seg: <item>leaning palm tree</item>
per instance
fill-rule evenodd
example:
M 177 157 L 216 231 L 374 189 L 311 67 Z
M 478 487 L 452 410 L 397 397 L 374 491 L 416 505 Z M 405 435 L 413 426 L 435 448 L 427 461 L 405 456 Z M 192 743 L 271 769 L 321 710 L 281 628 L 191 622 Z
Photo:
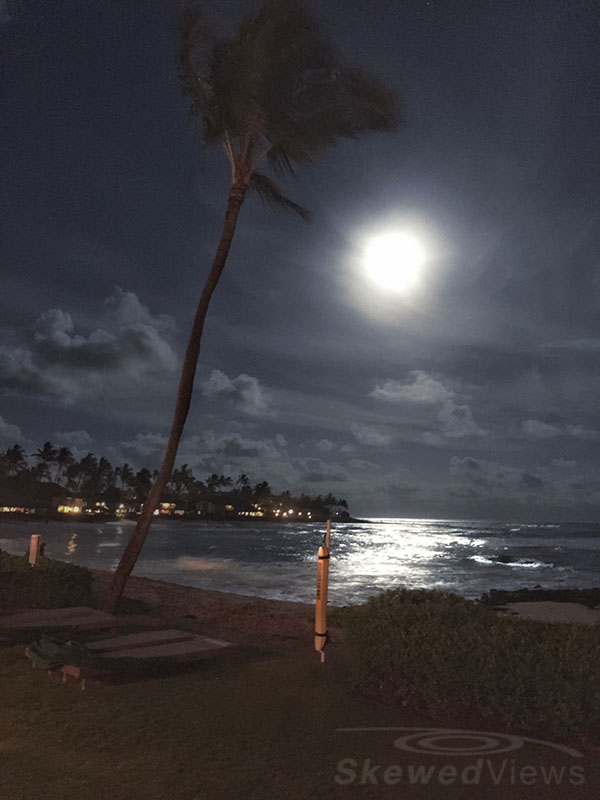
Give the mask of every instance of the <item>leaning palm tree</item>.
M 328 147 L 343 137 L 355 138 L 368 131 L 390 129 L 396 121 L 395 95 L 359 69 L 337 64 L 329 45 L 320 37 L 313 22 L 296 0 L 264 0 L 258 10 L 244 20 L 230 38 L 215 38 L 205 18 L 191 7 L 182 14 L 179 68 L 184 93 L 190 100 L 190 113 L 200 119 L 206 143 L 220 146 L 230 164 L 231 182 L 223 227 L 215 257 L 199 301 L 184 359 L 170 433 L 162 465 L 116 571 L 107 598 L 106 607 L 114 612 L 149 530 L 155 508 L 170 477 L 190 405 L 203 328 L 209 304 L 227 259 L 241 206 L 250 188 L 267 204 L 308 216 L 305 209 L 285 197 L 271 177 L 258 169 L 264 165 L 276 174 L 293 174 L 295 169 L 309 164 Z

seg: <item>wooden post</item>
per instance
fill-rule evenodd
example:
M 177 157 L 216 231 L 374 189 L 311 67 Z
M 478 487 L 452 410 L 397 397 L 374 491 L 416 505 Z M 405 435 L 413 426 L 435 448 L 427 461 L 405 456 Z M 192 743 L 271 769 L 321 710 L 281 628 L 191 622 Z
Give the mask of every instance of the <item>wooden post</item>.
M 325 544 L 319 547 L 318 554 L 317 587 L 316 596 L 315 619 L 315 633 L 314 642 L 315 650 L 320 653 L 322 663 L 325 659 L 324 649 L 327 642 L 327 625 L 326 621 L 327 609 L 328 579 L 330 551 L 330 540 L 331 520 L 328 520 L 325 538 Z
M 39 560 L 41 544 L 41 539 L 40 535 L 36 534 L 32 534 L 30 538 L 29 557 L 29 564 L 33 566 L 37 565 Z

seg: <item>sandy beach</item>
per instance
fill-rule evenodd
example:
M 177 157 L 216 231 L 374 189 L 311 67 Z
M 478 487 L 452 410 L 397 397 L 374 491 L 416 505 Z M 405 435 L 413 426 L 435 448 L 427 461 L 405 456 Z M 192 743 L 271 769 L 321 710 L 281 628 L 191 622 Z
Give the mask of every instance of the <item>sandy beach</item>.
M 120 610 L 140 617 L 153 616 L 200 625 L 207 634 L 221 635 L 245 638 L 257 634 L 264 635 L 282 640 L 309 639 L 313 636 L 314 622 L 314 608 L 309 604 L 272 600 L 251 596 L 209 590 L 141 577 L 133 576 L 128 580 Z M 99 606 L 103 594 L 109 584 L 112 574 L 106 571 L 92 570 L 94 580 L 94 603 Z
M 600 620 L 600 608 L 591 609 L 582 604 L 570 602 L 544 601 L 522 602 L 510 603 L 505 606 L 506 612 L 525 618 L 550 622 L 565 623 L 598 624 Z

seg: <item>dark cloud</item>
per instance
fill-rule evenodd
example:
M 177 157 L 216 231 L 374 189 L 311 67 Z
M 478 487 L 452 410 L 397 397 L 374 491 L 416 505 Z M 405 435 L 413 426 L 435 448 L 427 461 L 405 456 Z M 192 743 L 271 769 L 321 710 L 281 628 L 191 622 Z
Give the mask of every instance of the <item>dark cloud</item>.
M 327 463 L 318 458 L 307 458 L 305 459 L 298 459 L 292 462 L 298 473 L 298 478 L 301 485 L 306 483 L 327 485 L 330 483 L 344 482 L 348 480 L 348 475 L 340 465 Z
M 52 439 L 57 444 L 60 446 L 66 446 L 79 449 L 85 448 L 89 448 L 93 441 L 93 437 L 85 430 L 75 430 L 63 432 L 58 431 L 53 434 Z
M 220 402 L 228 402 L 232 408 L 253 416 L 262 417 L 269 417 L 274 415 L 271 398 L 268 390 L 261 386 L 257 378 L 243 373 L 231 380 L 222 370 L 213 370 L 209 379 L 203 383 L 202 389 L 205 396 Z
M 104 326 L 92 329 L 89 333 L 77 333 L 70 313 L 57 309 L 46 310 L 37 318 L 32 335 L 26 336 L 23 344 L 12 346 L 0 346 L 0 387 L 12 392 L 19 391 L 41 396 L 54 396 L 68 405 L 102 393 L 106 398 L 120 394 L 126 384 L 138 388 L 165 375 L 172 375 L 176 368 L 178 360 L 169 341 L 169 335 L 173 328 L 173 321 L 163 315 L 154 318 L 135 294 L 118 289 L 106 301 L 103 319 Z
M 392 442 L 392 437 L 371 426 L 365 425 L 358 423 L 352 423 L 350 427 L 353 434 L 359 444 L 369 447 L 384 447 L 388 445 Z
M 23 438 L 23 434 L 20 428 L 16 425 L 11 424 L 7 422 L 0 416 L 0 446 L 5 448 L 14 444 L 22 442 Z
M 336 449 L 336 445 L 332 442 L 327 439 L 322 439 L 317 442 L 315 446 L 317 450 L 326 453 L 330 452 Z

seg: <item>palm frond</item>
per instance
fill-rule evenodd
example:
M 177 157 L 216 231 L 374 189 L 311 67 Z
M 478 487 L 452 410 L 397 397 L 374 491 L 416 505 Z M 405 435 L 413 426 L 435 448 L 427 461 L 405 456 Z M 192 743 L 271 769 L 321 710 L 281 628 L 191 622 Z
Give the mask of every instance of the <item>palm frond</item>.
M 192 112 L 201 117 L 205 138 L 209 141 L 229 142 L 228 156 L 239 168 L 239 173 L 247 175 L 265 158 L 274 175 L 293 174 L 297 166 L 308 165 L 328 147 L 342 138 L 356 138 L 369 131 L 388 130 L 396 124 L 399 115 L 395 95 L 375 79 L 359 69 L 339 64 L 327 42 L 321 38 L 313 22 L 298 0 L 263 0 L 258 9 L 246 17 L 231 36 L 216 40 L 200 14 L 188 11 L 181 23 L 180 73 L 184 91 L 191 99 Z
M 203 17 L 197 18 L 189 8 L 183 13 L 180 25 L 179 74 L 182 85 L 183 94 L 191 98 L 192 113 L 202 113 L 213 94 L 213 89 L 210 78 L 211 62 L 213 57 L 214 39 L 213 33 Z
M 266 156 L 270 169 L 277 175 L 291 175 L 295 177 L 296 173 L 294 165 L 288 152 L 279 144 L 278 146 L 272 146 L 267 152 Z
M 279 188 L 272 179 L 262 173 L 256 171 L 251 175 L 250 187 L 258 196 L 262 202 L 271 207 L 295 212 L 304 219 L 308 220 L 310 216 L 310 212 L 305 208 L 297 204 L 284 196 Z

